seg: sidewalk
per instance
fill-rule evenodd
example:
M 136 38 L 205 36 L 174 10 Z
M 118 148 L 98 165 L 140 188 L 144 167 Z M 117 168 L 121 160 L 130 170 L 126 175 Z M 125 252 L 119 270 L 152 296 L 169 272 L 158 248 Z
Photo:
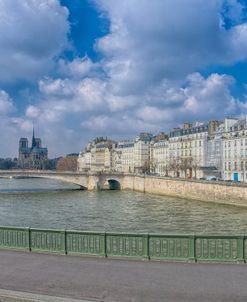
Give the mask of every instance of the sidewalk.
M 109 302 L 155 302 L 159 301 L 170 302 L 204 302 L 209 301 L 216 302 L 247 302 L 247 264 L 198 264 L 155 262 L 128 260 L 120 260 L 52 255 L 0 250 L 0 257 L 0 302 L 14 302 L 19 301 L 34 302 L 70 302 L 69 298 L 96 302 L 100 301 Z M 32 296 L 27 297 L 28 293 L 50 296 L 52 297 Z M 13 295 L 22 295 L 15 301 Z M 26 295 L 26 300 L 21 300 L 24 295 Z M 6 293 L 13 296 L 6 297 Z M 59 300 L 55 297 L 65 298 Z

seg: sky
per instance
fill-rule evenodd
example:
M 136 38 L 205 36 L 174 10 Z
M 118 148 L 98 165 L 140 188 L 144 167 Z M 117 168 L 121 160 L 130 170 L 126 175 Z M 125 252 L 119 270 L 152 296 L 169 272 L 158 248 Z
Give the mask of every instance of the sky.
M 112 0 L 0 0 L 0 157 L 18 157 L 18 142 L 20 137 L 27 137 L 31 140 L 33 124 L 37 135 L 48 148 L 50 158 L 64 155 L 82 150 L 88 142 L 98 136 L 103 136 L 118 140 L 136 137 L 139 132 L 147 131 L 155 134 L 161 131 L 169 132 L 170 128 L 180 126 L 185 122 L 206 121 L 214 119 L 222 120 L 226 117 L 236 117 L 243 118 L 247 113 L 247 0 Z

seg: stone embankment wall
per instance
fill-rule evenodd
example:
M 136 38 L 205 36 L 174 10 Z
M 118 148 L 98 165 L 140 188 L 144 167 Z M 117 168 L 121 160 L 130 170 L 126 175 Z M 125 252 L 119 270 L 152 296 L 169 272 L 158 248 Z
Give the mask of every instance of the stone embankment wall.
M 133 175 L 125 176 L 122 185 L 122 189 L 131 189 L 135 191 L 164 195 L 210 202 L 222 203 L 227 204 L 245 206 L 247 207 L 247 185 L 238 184 L 230 183 L 213 182 L 190 180 L 176 179 L 160 177 L 148 176 Z

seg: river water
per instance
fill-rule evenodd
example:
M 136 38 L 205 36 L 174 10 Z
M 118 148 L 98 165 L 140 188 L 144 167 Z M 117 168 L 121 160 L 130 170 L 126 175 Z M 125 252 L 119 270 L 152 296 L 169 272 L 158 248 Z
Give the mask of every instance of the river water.
M 247 209 L 245 208 L 174 198 L 128 191 L 79 191 L 76 186 L 55 181 L 36 178 L 38 179 L 0 179 L 0 225 L 9 226 L 68 229 L 97 231 L 126 232 L 174 233 L 241 234 L 245 233 L 247 229 Z

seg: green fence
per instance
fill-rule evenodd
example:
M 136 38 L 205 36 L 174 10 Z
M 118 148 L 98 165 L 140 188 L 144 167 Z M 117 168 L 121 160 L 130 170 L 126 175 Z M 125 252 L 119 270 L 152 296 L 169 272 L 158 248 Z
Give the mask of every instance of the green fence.
M 88 255 L 105 257 L 136 258 L 154 260 L 187 261 L 196 262 L 200 261 L 213 262 L 246 262 L 247 258 L 247 239 L 244 235 L 238 236 L 214 235 L 183 235 L 141 234 L 115 233 L 95 232 L 89 232 L 66 230 L 55 230 L 28 228 L 0 227 L 0 248 L 10 249 L 25 250 L 36 252 L 46 252 L 59 253 L 73 255 Z

